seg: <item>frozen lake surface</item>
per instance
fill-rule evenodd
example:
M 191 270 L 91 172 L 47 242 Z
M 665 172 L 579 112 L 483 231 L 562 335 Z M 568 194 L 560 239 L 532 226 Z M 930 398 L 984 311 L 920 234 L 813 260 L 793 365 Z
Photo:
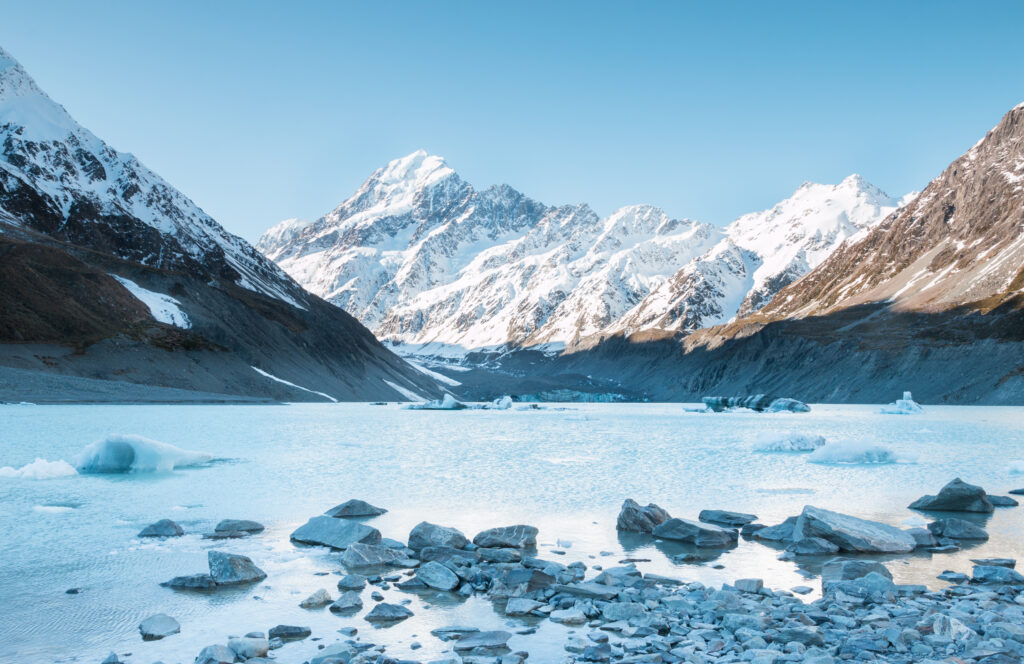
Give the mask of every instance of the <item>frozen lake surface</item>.
M 199 467 L 162 472 L 33 479 L 0 476 L 0 608 L 0 661 L 24 663 L 66 661 L 98 662 L 110 652 L 132 653 L 127 662 L 191 662 L 201 647 L 279 624 L 306 625 L 327 645 L 343 638 L 336 629 L 355 625 L 362 640 L 389 645 L 387 653 L 429 662 L 452 648 L 429 634 L 434 627 L 455 624 L 514 630 L 537 624 L 538 634 L 512 637 L 510 648 L 548 653 L 559 662 L 566 628 L 546 620 L 506 618 L 486 599 L 386 590 L 387 601 L 410 599 L 414 618 L 380 630 L 361 619 L 374 603 L 364 590 L 366 609 L 352 618 L 298 608 L 298 602 L 321 587 L 337 596 L 338 553 L 290 544 L 288 534 L 310 517 L 350 498 L 361 498 L 391 511 L 369 522 L 388 537 L 405 541 L 412 526 L 423 520 L 459 528 L 470 537 L 487 527 L 524 523 L 540 527 L 539 556 L 552 560 L 612 566 L 625 557 L 644 558 L 640 570 L 713 584 L 761 576 L 770 587 L 816 586 L 814 565 L 776 560 L 780 550 L 746 540 L 700 564 L 673 565 L 667 556 L 689 550 L 684 546 L 617 534 L 614 521 L 624 498 L 658 503 L 673 515 L 692 519 L 705 507 L 750 512 L 773 525 L 810 504 L 904 527 L 924 525 L 928 519 L 905 506 L 958 476 L 997 495 L 1024 485 L 1013 461 L 1024 459 L 1024 407 L 927 407 L 921 415 L 882 415 L 876 406 L 815 406 L 809 414 L 691 413 L 678 404 L 580 404 L 538 411 L 405 411 L 394 405 L 306 404 L 273 406 L 0 406 L 0 465 L 21 468 L 38 458 L 73 462 L 82 449 L 115 433 L 138 435 L 214 456 Z M 959 553 L 895 557 L 888 562 L 897 582 L 943 586 L 934 576 L 946 569 L 970 572 L 969 557 L 1024 557 L 1024 506 L 974 518 L 990 532 L 990 541 Z M 754 452 L 755 439 L 764 432 L 794 432 L 824 436 L 829 443 L 874 443 L 888 448 L 900 462 L 877 464 L 812 463 L 807 454 Z M 206 551 L 213 548 L 249 555 L 270 577 L 259 585 L 209 594 L 183 593 L 158 586 L 173 576 L 206 571 Z M 253 519 L 268 526 L 265 532 L 249 539 L 214 542 L 199 538 L 223 518 Z M 159 611 L 179 619 L 181 634 L 144 644 L 137 631 L 138 622 Z M 164 541 L 139 540 L 137 531 L 162 517 L 178 521 L 188 535 Z M 274 651 L 279 662 L 300 663 L 315 654 L 317 643 L 308 639 Z

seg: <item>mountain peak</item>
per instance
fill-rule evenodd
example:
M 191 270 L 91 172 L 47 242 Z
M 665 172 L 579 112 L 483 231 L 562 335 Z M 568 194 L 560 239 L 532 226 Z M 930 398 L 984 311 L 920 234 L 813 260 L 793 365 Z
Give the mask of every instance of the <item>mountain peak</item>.
M 403 157 L 390 161 L 386 166 L 375 173 L 373 179 L 383 184 L 394 184 L 406 182 L 413 182 L 419 185 L 427 185 L 449 175 L 454 174 L 454 170 L 448 166 L 443 157 L 432 155 L 421 149 Z

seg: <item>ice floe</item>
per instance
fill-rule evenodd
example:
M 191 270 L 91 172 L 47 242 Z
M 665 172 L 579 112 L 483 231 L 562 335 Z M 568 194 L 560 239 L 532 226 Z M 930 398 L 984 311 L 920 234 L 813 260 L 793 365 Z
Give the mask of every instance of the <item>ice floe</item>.
M 856 440 L 829 443 L 815 450 L 807 457 L 807 461 L 822 464 L 885 464 L 896 463 L 901 461 L 892 450 L 871 440 Z
M 924 412 L 923 408 L 913 400 L 911 391 L 904 391 L 903 398 L 896 401 L 881 408 L 880 413 L 887 414 L 916 414 Z
M 78 474 L 75 468 L 64 460 L 50 461 L 37 457 L 34 461 L 19 468 L 9 467 L 0 467 L 0 478 L 9 478 L 38 480 L 51 479 L 72 476 Z
M 753 450 L 761 452 L 798 452 L 813 451 L 826 445 L 826 441 L 823 436 L 790 432 L 761 432 L 754 441 Z
M 101 441 L 87 446 L 78 456 L 74 465 L 81 473 L 120 473 L 169 471 L 178 468 L 199 465 L 210 461 L 213 457 L 207 453 L 184 450 L 169 444 L 133 435 L 112 435 Z

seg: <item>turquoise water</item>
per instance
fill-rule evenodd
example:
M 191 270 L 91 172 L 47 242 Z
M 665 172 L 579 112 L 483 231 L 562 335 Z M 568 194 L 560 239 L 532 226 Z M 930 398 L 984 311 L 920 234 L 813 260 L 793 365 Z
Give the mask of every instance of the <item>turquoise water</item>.
M 429 661 L 450 648 L 428 632 L 446 623 L 518 630 L 531 622 L 505 618 L 486 600 L 387 591 L 388 602 L 410 598 L 415 617 L 388 629 L 375 629 L 361 619 L 299 609 L 297 602 L 322 586 L 336 596 L 337 553 L 291 545 L 287 535 L 311 516 L 355 496 L 391 510 L 371 523 L 387 537 L 403 540 L 421 519 L 456 527 L 470 536 L 487 527 L 520 523 L 539 526 L 542 557 L 610 566 L 626 555 L 652 560 L 637 565 L 643 570 L 716 584 L 756 575 L 778 589 L 806 583 L 816 569 L 777 560 L 778 550 L 747 541 L 702 565 L 673 565 L 666 556 L 686 549 L 617 535 L 614 521 L 623 498 L 656 502 L 676 516 L 694 518 L 702 508 L 753 512 L 773 524 L 811 504 L 907 527 L 926 523 L 905 505 L 958 476 L 998 494 L 1024 485 L 1024 475 L 1013 474 L 1011 461 L 1024 459 L 1024 408 L 928 407 L 922 416 L 880 415 L 877 406 L 815 406 L 809 414 L 693 414 L 676 404 L 585 404 L 541 411 L 412 411 L 359 404 L 306 404 L 277 406 L 0 406 L 0 466 L 22 467 L 37 458 L 72 461 L 83 448 L 114 433 L 139 435 L 213 456 L 211 464 L 168 472 L 33 480 L 0 477 L 0 607 L 0 662 L 100 661 L 110 650 L 133 653 L 128 662 L 189 662 L 203 646 L 281 623 L 307 625 L 327 644 L 341 638 L 334 630 L 353 624 L 363 639 L 388 645 L 390 654 Z M 934 576 L 945 569 L 970 571 L 969 557 L 1023 555 L 1024 509 L 1001 509 L 984 521 L 991 541 L 966 552 L 896 559 L 889 564 L 898 581 L 941 585 Z M 868 440 L 890 448 L 901 463 L 874 465 L 824 465 L 807 462 L 805 454 L 763 454 L 750 449 L 757 435 L 768 430 L 822 435 L 830 442 Z M 204 572 L 210 547 L 249 555 L 270 577 L 258 586 L 209 595 L 184 594 L 157 585 L 175 575 Z M 268 530 L 254 538 L 215 543 L 199 538 L 222 518 L 248 518 L 264 523 Z M 182 633 L 158 642 L 142 643 L 137 623 L 156 612 L 167 612 L 182 623 Z M 560 652 L 565 628 L 543 621 L 538 635 L 513 637 L 512 649 Z M 163 542 L 145 542 L 134 537 L 142 527 L 163 517 L 177 520 L 189 535 Z M 315 652 L 317 643 L 307 640 L 275 651 L 280 662 L 302 662 Z M 562 556 L 549 553 L 559 539 L 573 543 Z M 412 640 L 424 648 L 409 651 Z

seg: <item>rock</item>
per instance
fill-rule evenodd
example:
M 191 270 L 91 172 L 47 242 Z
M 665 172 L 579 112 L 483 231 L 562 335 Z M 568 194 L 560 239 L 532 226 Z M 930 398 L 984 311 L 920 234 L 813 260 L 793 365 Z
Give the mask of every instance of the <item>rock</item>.
M 787 547 L 786 551 L 794 554 L 800 556 L 830 555 L 836 553 L 840 550 L 838 546 L 827 540 L 816 537 L 809 537 L 797 541 Z
M 964 583 L 970 580 L 969 576 L 965 574 L 947 570 L 936 576 L 936 578 L 955 584 Z
M 394 622 L 406 619 L 414 615 L 411 611 L 403 606 L 385 603 L 379 603 L 363 618 L 369 622 Z
M 203 648 L 195 659 L 194 664 L 233 664 L 236 659 L 236 653 L 225 645 L 213 645 Z
M 305 524 L 291 534 L 291 541 L 314 545 L 322 545 L 337 549 L 345 549 L 354 543 L 371 544 L 381 544 L 381 533 L 376 529 L 361 523 L 337 519 L 327 516 L 320 516 L 312 518 Z
M 309 660 L 309 664 L 348 664 L 352 659 L 359 652 L 356 646 L 349 643 L 336 643 L 321 649 L 317 655 Z
M 446 591 L 451 591 L 458 587 L 460 581 L 457 575 L 449 569 L 440 563 L 435 561 L 429 561 L 418 568 L 415 573 L 415 577 L 429 587 L 439 590 Z
M 720 510 L 702 510 L 698 517 L 699 521 L 732 528 L 739 528 L 757 520 L 756 515 Z
M 759 593 L 764 586 L 763 580 L 758 578 L 748 578 L 744 579 L 739 579 L 734 582 L 733 585 L 738 591 L 749 593 Z
M 299 605 L 301 608 L 310 609 L 320 608 L 332 603 L 332 597 L 326 589 L 319 589 L 302 601 Z
M 219 522 L 214 529 L 215 533 L 233 532 L 242 533 L 250 533 L 248 534 L 263 532 L 265 528 L 261 523 L 249 520 L 226 519 Z
M 358 592 L 354 591 L 346 591 L 335 602 L 330 605 L 329 610 L 335 613 L 345 613 L 357 611 L 363 607 L 363 603 Z
M 475 650 L 485 651 L 506 648 L 507 642 L 511 637 L 511 633 L 503 631 L 483 631 L 462 636 L 456 642 L 454 646 L 455 651 L 460 652 Z
M 487 562 L 504 563 L 510 563 L 522 561 L 522 553 L 519 549 L 507 548 L 479 548 L 477 552 L 479 559 Z
M 492 528 L 481 532 L 473 538 L 473 543 L 479 548 L 513 548 L 520 549 L 536 547 L 536 537 L 539 531 L 536 527 L 525 525 L 514 525 L 504 527 Z
M 795 524 L 793 531 L 793 539 L 797 541 L 807 537 L 817 537 L 833 543 L 843 551 L 863 553 L 906 553 L 914 550 L 917 545 L 913 537 L 901 529 L 881 523 L 866 520 L 812 506 L 806 506 Z
M 311 629 L 308 627 L 284 625 L 277 625 L 269 630 L 268 636 L 272 639 L 279 639 L 283 641 L 292 641 L 305 639 L 311 635 Z
M 986 495 L 987 499 L 991 502 L 994 507 L 1014 507 L 1019 506 L 1019 502 L 1016 500 L 1007 496 L 1002 496 Z
M 690 543 L 700 547 L 727 547 L 738 541 L 738 533 L 733 530 L 722 528 L 718 526 L 676 518 L 672 518 L 658 526 L 653 530 L 653 535 L 660 538 Z
M 479 555 L 476 551 L 472 551 L 450 547 L 438 546 L 423 547 L 419 552 L 419 559 L 424 562 L 434 560 L 444 563 L 452 563 L 456 565 L 464 565 L 479 561 Z
M 668 512 L 657 505 L 652 503 L 643 508 L 632 499 L 625 499 L 617 519 L 616 528 L 621 531 L 645 533 L 651 533 L 655 527 L 671 518 Z
M 532 592 L 550 587 L 556 582 L 555 577 L 551 575 L 536 569 L 512 568 L 514 569 L 507 570 L 501 578 L 502 583 L 509 588 L 515 588 L 519 587 L 523 588 L 525 592 Z
M 170 519 L 162 519 L 147 526 L 137 534 L 138 537 L 176 537 L 181 536 L 185 533 L 180 526 Z
M 349 545 L 341 556 L 341 562 L 348 568 L 355 568 L 377 566 L 393 564 L 404 559 L 404 553 L 381 545 L 371 544 L 354 543 Z
M 799 627 L 787 627 L 780 629 L 773 639 L 776 643 L 787 643 L 796 642 L 808 646 L 825 646 L 825 639 L 820 629 L 816 627 L 804 626 Z
M 859 579 L 873 573 L 878 574 L 892 581 L 892 574 L 882 563 L 874 561 L 856 560 L 838 560 L 826 563 L 822 569 L 821 577 L 823 588 L 835 582 Z
M 588 582 L 586 583 L 562 584 L 557 584 L 553 587 L 555 591 L 589 599 L 598 599 L 608 601 L 613 599 L 621 593 L 621 589 L 615 587 L 597 583 Z
M 408 545 L 411 550 L 418 551 L 426 547 L 448 547 L 456 549 L 463 549 L 468 543 L 467 538 L 457 529 L 441 526 L 424 521 L 415 526 L 410 533 Z
M 973 569 L 973 576 L 972 581 L 976 583 L 991 584 L 1016 585 L 1024 584 L 1024 576 L 1009 567 L 981 565 L 976 565 Z
M 512 616 L 520 616 L 528 614 L 540 607 L 541 603 L 530 599 L 513 597 L 508 600 L 505 609 L 505 615 Z
M 986 541 L 989 537 L 985 530 L 978 526 L 972 523 L 961 519 L 953 518 L 940 519 L 928 524 L 928 529 L 937 537 L 942 538 L 946 538 L 959 541 L 963 540 Z
M 1021 488 L 1017 489 L 1009 490 L 1007 493 L 1014 495 L 1024 495 L 1024 488 Z
M 241 660 L 248 660 L 265 657 L 269 651 L 269 643 L 267 639 L 262 637 L 243 637 L 239 638 L 231 638 L 228 642 L 228 648 L 234 652 Z
M 366 585 L 367 581 L 366 577 L 359 574 L 348 574 L 340 578 L 337 584 L 338 590 L 353 590 L 358 591 L 363 589 Z
M 216 584 L 213 578 L 208 574 L 196 574 L 176 577 L 159 585 L 178 589 L 197 590 L 211 590 L 215 588 Z
M 644 604 L 637 602 L 612 602 L 605 605 L 602 611 L 602 615 L 605 620 L 611 621 L 634 620 L 639 618 L 648 612 L 647 608 Z
M 984 558 L 982 559 L 971 559 L 971 562 L 976 565 L 991 566 L 997 566 L 1011 568 L 1011 569 L 1015 568 L 1016 560 L 1011 558 Z
M 909 508 L 926 511 L 955 511 L 989 513 L 994 512 L 994 507 L 981 487 L 965 483 L 959 478 L 955 478 L 941 489 L 938 495 L 926 495 L 911 504 Z
M 351 499 L 326 511 L 324 515 L 335 518 L 360 518 L 378 516 L 387 513 L 386 509 L 377 507 L 364 501 L 356 499 Z
M 165 614 L 156 614 L 146 619 L 139 624 L 138 629 L 144 641 L 160 640 L 166 637 L 180 632 L 180 624 L 173 618 Z
M 262 581 L 268 576 L 253 563 L 251 559 L 245 556 L 212 550 L 208 552 L 208 561 L 211 577 L 217 585 L 235 585 Z
M 918 548 L 924 548 L 936 546 L 938 545 L 938 540 L 931 531 L 926 528 L 917 527 L 908 529 L 905 531 L 914 538 Z
M 587 622 L 587 617 L 580 609 L 573 607 L 565 609 L 552 611 L 549 615 L 549 619 L 554 622 L 570 625 L 581 625 Z
M 101 664 L 122 664 L 117 654 L 112 651 L 103 661 Z
M 793 532 L 799 517 L 794 516 L 788 518 L 781 523 L 774 526 L 765 527 L 757 530 L 750 535 L 756 540 L 778 542 L 794 541 Z

